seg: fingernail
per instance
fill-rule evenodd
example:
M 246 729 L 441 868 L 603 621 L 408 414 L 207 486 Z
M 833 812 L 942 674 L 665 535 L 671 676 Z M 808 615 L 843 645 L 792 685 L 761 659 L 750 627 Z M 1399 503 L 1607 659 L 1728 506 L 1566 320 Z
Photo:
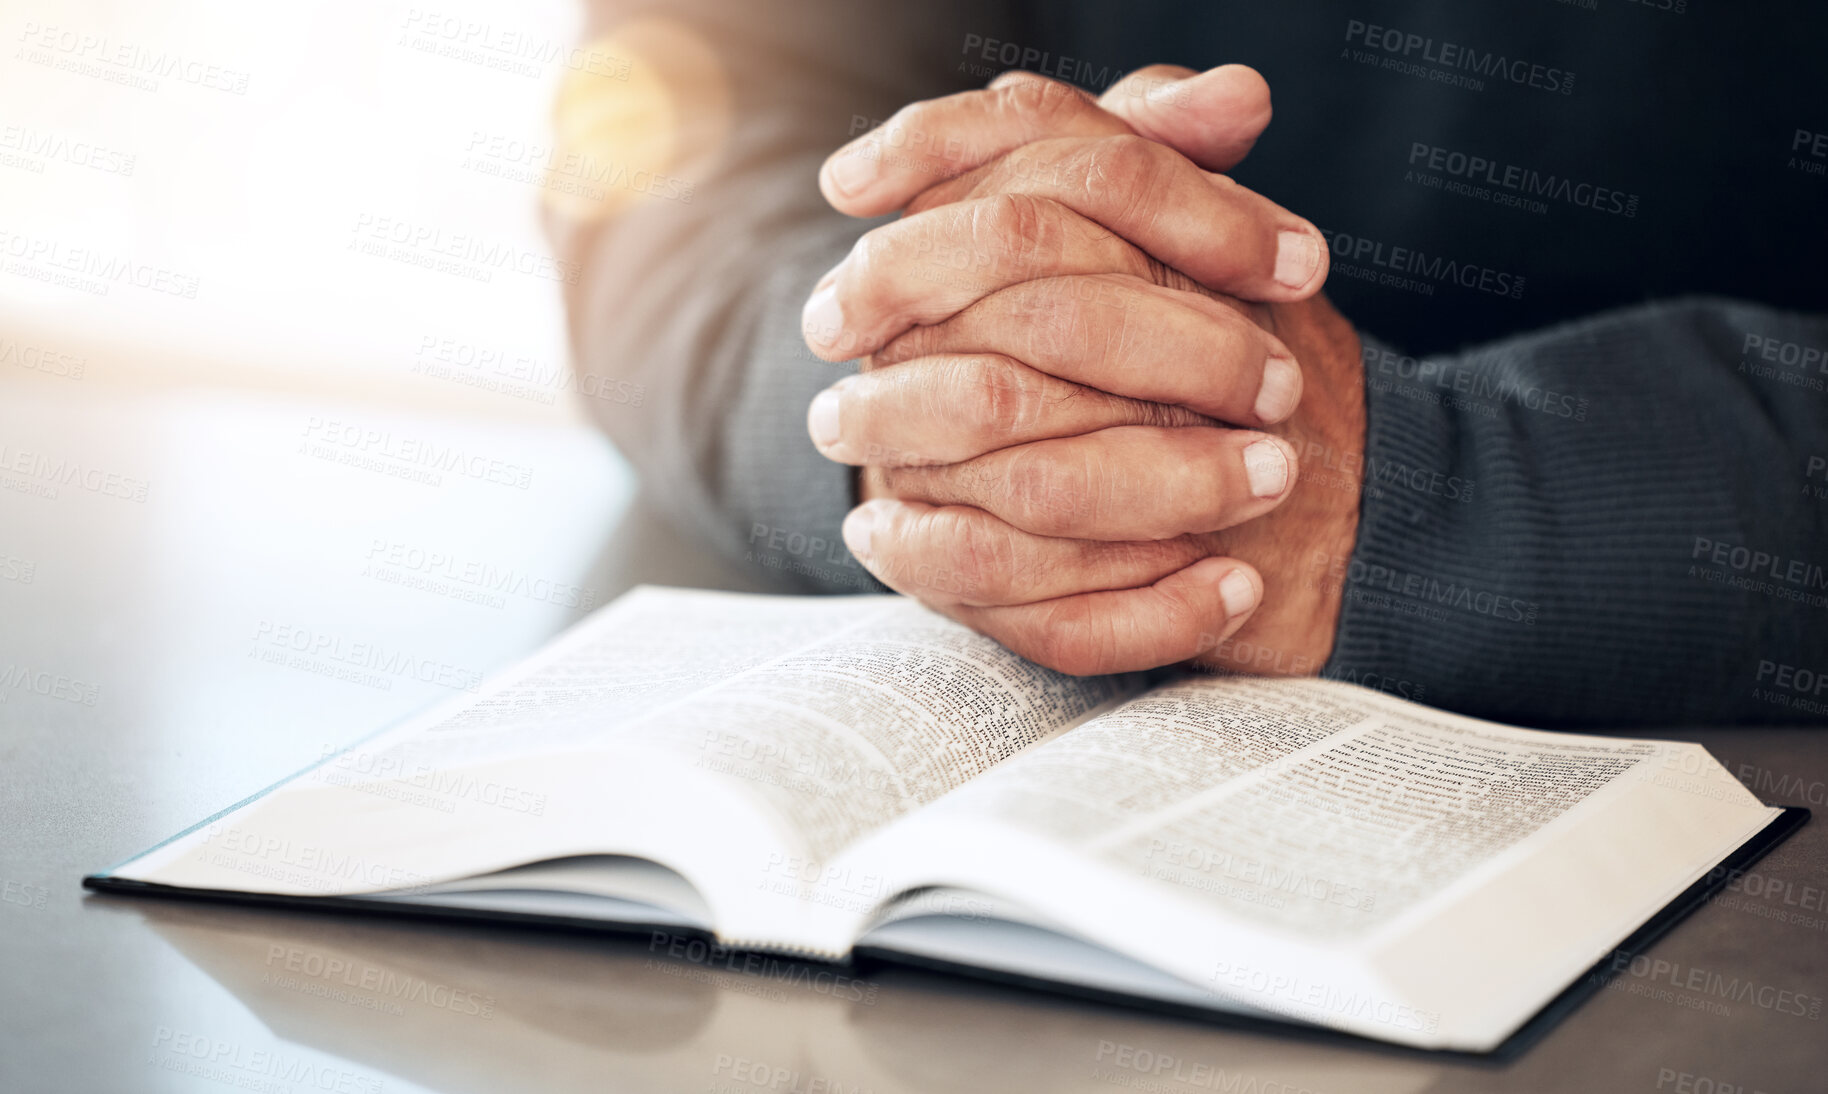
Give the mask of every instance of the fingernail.
M 1228 618 L 1234 620 L 1252 611 L 1258 604 L 1258 593 L 1255 585 L 1243 570 L 1233 570 L 1220 581 L 1219 590 Z
M 1278 233 L 1278 244 L 1274 274 L 1275 280 L 1286 287 L 1293 289 L 1303 288 L 1311 281 L 1318 268 L 1320 256 L 1318 245 L 1313 236 L 1306 232 L 1294 231 L 1283 231 Z
M 1300 396 L 1301 382 L 1300 371 L 1293 361 L 1284 357 L 1271 357 L 1266 362 L 1259 394 L 1253 408 L 1255 415 L 1266 424 L 1278 422 L 1288 417 L 1295 409 Z
M 807 341 L 816 347 L 834 345 L 842 329 L 844 320 L 842 308 L 836 296 L 836 285 L 831 285 L 814 293 L 807 302 L 803 311 L 803 334 Z
M 1249 485 L 1252 492 L 1257 498 L 1271 498 L 1280 495 L 1287 485 L 1289 477 L 1289 461 L 1282 447 L 1276 441 L 1265 439 L 1251 444 L 1244 449 L 1243 456 Z
M 875 143 L 866 139 L 847 146 L 831 157 L 826 166 L 828 182 L 844 197 L 854 197 L 874 181 L 878 171 L 878 155 Z
M 870 556 L 871 536 L 877 517 L 879 506 L 871 501 L 851 511 L 841 526 L 841 534 L 846 547 L 861 561 L 867 562 Z
M 822 450 L 828 450 L 839 441 L 841 435 L 840 426 L 841 397 L 839 391 L 834 387 L 820 392 L 811 403 L 808 414 L 808 428 L 815 445 Z

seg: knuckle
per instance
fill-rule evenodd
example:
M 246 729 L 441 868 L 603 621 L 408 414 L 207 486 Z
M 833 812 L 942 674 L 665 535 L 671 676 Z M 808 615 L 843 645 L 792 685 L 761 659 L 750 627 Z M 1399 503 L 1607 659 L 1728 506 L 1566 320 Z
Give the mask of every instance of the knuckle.
M 1076 676 L 1096 675 L 1109 671 L 1115 662 L 1115 641 L 1111 628 L 1079 611 L 1057 607 L 1045 614 L 1037 631 L 1030 634 L 1027 643 L 1033 651 L 1023 654 L 1032 660 L 1063 673 Z
M 1039 263 L 1060 250 L 1061 242 L 1058 221 L 1050 202 L 1021 193 L 1000 193 L 989 198 L 973 228 L 973 236 L 980 249 L 992 255 L 1003 256 L 1020 263 Z
M 991 442 L 1019 435 L 1039 418 L 1041 411 L 1039 386 L 1031 373 L 1007 357 L 990 356 L 968 359 L 959 363 L 962 399 L 950 408 L 954 415 L 962 411 L 963 427 L 979 442 Z
M 1185 535 L 1218 530 L 1226 526 L 1228 499 L 1219 476 L 1199 469 L 1190 469 L 1183 465 L 1167 471 L 1165 496 L 1179 501 L 1169 510 L 1182 515 L 1181 527 L 1174 529 Z
M 1066 527 L 1070 519 L 1065 491 L 1060 489 L 1058 471 L 1049 453 L 1031 446 L 1023 446 L 1010 451 L 1004 460 L 999 493 L 1005 507 L 1033 530 L 1045 534 L 1054 533 Z
M 1208 172 L 1207 177 L 1213 188 L 1230 197 L 1234 197 L 1248 193 L 1245 188 L 1228 174 Z
M 1044 287 L 1037 287 L 1028 294 L 1024 328 L 1026 359 L 1042 363 L 1058 362 L 1080 345 L 1085 319 L 1076 301 L 1067 293 L 1053 290 L 1051 283 Z
M 844 432 L 847 444 L 857 453 L 863 466 L 891 466 L 909 462 L 897 446 L 892 428 L 887 428 L 893 420 L 892 406 L 897 394 L 894 386 L 866 373 L 864 378 L 848 384 L 844 396 Z
M 1091 340 L 1097 333 L 1094 329 L 1100 317 L 1091 314 L 1091 310 L 1072 290 L 1075 278 L 1056 278 L 1025 283 L 1012 305 L 1020 322 L 1022 358 L 1039 366 L 1069 360 L 1083 352 L 1086 346 L 1100 344 Z
M 934 130 L 941 108 L 940 103 L 924 100 L 907 104 L 896 111 L 878 130 L 877 139 L 885 155 L 892 154 L 897 157 L 906 153 L 921 151 L 927 142 L 927 135 Z
M 1156 182 L 1167 168 L 1169 150 L 1156 142 L 1134 135 L 1120 135 L 1101 139 L 1089 145 L 1085 153 L 1087 160 L 1086 182 L 1088 186 L 1115 187 L 1119 193 L 1130 195 L 1140 200 L 1153 192 Z
M 1165 210 L 1164 192 L 1179 158 L 1178 153 L 1154 141 L 1136 135 L 1120 135 L 1101 139 L 1088 146 L 1078 173 L 1084 199 L 1110 210 L 1115 223 L 1140 225 L 1145 228 L 1153 226 Z
M 1192 526 L 1181 530 L 1189 534 L 1220 529 L 1232 523 L 1232 511 L 1239 499 L 1233 497 L 1227 489 L 1224 477 L 1213 470 L 1211 462 L 1204 460 L 1178 460 L 1175 472 L 1177 496 L 1191 499 L 1185 510 L 1193 517 Z
M 1196 607 L 1187 596 L 1176 593 L 1157 596 L 1151 622 L 1153 628 L 1160 637 L 1171 640 L 1175 647 L 1196 645 L 1194 636 L 1203 632 L 1203 624 L 1207 623 Z
M 996 598 L 1012 587 L 1019 555 L 1013 528 L 999 522 L 993 523 L 975 511 L 959 507 L 940 510 L 933 518 L 933 535 L 944 545 L 946 565 L 955 579 L 956 590 L 962 595 L 978 598 Z
M 1130 472 L 1137 469 L 1126 466 L 1114 471 L 1116 493 L 1143 489 L 1155 504 L 1150 505 L 1145 523 L 1153 529 L 1150 539 L 1176 539 L 1218 530 L 1225 522 L 1221 519 L 1228 509 L 1225 481 L 1218 468 L 1223 454 L 1205 446 L 1184 446 L 1167 443 L 1134 455 L 1141 468 L 1136 481 L 1131 481 Z M 1215 430 L 1168 428 L 1155 430 L 1158 441 L 1171 442 L 1186 433 L 1219 433 Z
M 1083 112 L 1088 105 L 1084 96 L 1077 88 L 1063 82 L 1042 77 L 1013 80 L 995 92 L 1002 96 L 1006 109 L 1013 113 L 1032 117 L 1045 128 L 1051 123 L 1068 120 Z

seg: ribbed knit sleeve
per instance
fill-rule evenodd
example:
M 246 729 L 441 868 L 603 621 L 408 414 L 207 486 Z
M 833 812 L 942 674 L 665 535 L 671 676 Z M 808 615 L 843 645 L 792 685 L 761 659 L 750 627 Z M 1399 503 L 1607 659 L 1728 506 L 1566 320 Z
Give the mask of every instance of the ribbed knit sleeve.
M 1828 707 L 1828 371 L 1828 320 L 1704 298 L 1610 313 L 1451 356 L 1413 358 L 1367 337 L 1367 479 L 1357 544 L 1349 563 L 1331 568 L 1345 595 L 1336 645 L 1324 672 L 1481 717 L 1532 724 L 1607 725 L 1820 720 Z
M 838 529 L 854 501 L 854 470 L 822 458 L 808 436 L 805 414 L 814 395 L 857 366 L 822 362 L 809 352 L 800 333 L 801 309 L 815 282 L 875 223 L 841 216 L 820 195 L 816 176 L 825 157 L 905 104 L 982 83 L 955 67 L 965 32 L 998 36 L 998 19 L 973 12 L 967 0 L 896 6 L 840 0 L 777 0 L 764 4 L 709 0 L 591 0 L 591 35 L 663 25 L 632 41 L 682 42 L 641 61 L 667 89 L 665 101 L 635 96 L 579 106 L 620 119 L 608 132 L 662 132 L 679 145 L 664 172 L 689 185 L 650 196 L 605 217 L 548 217 L 555 249 L 582 272 L 567 288 L 567 316 L 580 391 L 615 393 L 584 401 L 639 474 L 655 505 L 673 524 L 764 584 L 784 592 L 870 592 L 884 589 L 844 548 Z M 618 161 L 614 143 L 591 152 L 602 162 Z

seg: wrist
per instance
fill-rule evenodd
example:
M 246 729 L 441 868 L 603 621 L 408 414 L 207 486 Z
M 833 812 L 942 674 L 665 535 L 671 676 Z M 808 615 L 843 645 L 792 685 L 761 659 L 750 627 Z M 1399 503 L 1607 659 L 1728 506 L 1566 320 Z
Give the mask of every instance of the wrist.
M 1266 431 L 1285 436 L 1295 447 L 1299 464 L 1296 483 L 1288 498 L 1271 513 L 1212 536 L 1212 551 L 1252 563 L 1264 577 L 1263 603 L 1245 626 L 1200 661 L 1238 671 L 1276 675 L 1318 674 L 1331 654 L 1340 619 L 1344 593 L 1342 574 L 1356 545 L 1365 472 L 1366 414 L 1361 342 L 1355 328 L 1320 294 L 1306 301 L 1267 309 L 1265 324 L 1290 347 L 1304 371 L 1301 406 L 1288 421 Z

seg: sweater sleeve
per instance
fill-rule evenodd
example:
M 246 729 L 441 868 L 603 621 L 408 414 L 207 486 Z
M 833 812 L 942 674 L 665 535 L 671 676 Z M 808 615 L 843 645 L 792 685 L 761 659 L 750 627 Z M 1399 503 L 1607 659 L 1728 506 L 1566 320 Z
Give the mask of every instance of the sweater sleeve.
M 1547 726 L 1822 721 L 1828 694 L 1828 320 L 1723 300 L 1697 299 L 1656 304 L 1599 316 L 1449 356 L 1415 359 L 1367 337 L 1364 349 L 1368 425 L 1359 535 L 1350 559 L 1315 559 L 1316 578 L 1344 589 L 1336 645 L 1324 673 L 1481 717 Z
M 675 149 L 662 172 L 675 181 L 606 217 L 548 215 L 548 234 L 579 276 L 565 291 L 572 354 L 585 403 L 638 473 L 657 506 L 678 527 L 781 592 L 857 592 L 883 589 L 844 549 L 838 527 L 853 502 L 854 473 L 818 455 L 804 422 L 812 396 L 855 367 L 819 361 L 803 344 L 798 317 L 812 286 L 874 223 L 846 218 L 828 207 L 817 188 L 817 170 L 826 156 L 906 103 L 981 84 L 981 77 L 960 71 L 960 44 L 995 30 L 986 13 L 966 17 L 947 2 L 917 5 L 818 0 L 755 4 L 716 0 L 596 0 L 589 9 L 591 39 L 637 69 L 632 82 L 601 81 L 603 102 L 559 102 L 559 130 L 605 128 L 615 136 Z M 614 161 L 619 151 L 612 144 L 590 153 Z

